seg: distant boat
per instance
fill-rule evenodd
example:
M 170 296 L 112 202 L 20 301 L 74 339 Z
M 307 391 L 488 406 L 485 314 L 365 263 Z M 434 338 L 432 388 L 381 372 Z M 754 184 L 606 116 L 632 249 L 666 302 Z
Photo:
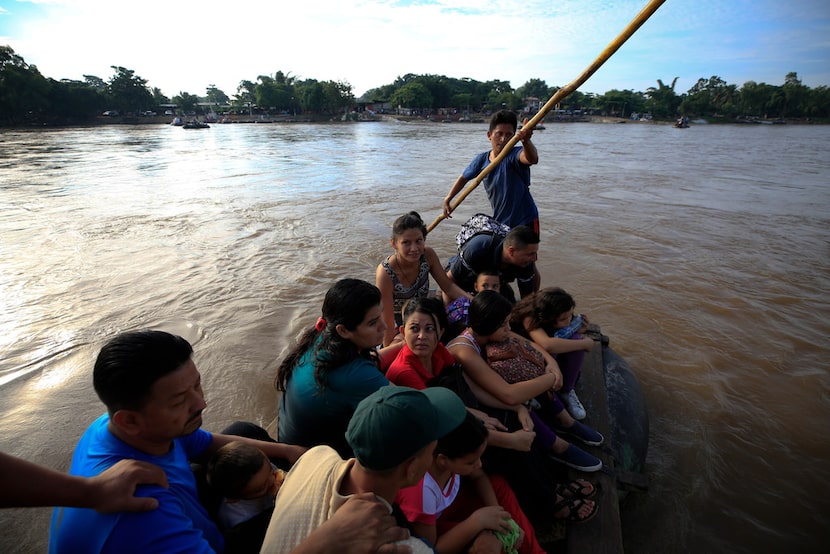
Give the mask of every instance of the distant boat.
M 196 120 L 194 120 L 189 122 L 182 125 L 182 128 L 187 129 L 201 129 L 210 128 L 209 124 Z

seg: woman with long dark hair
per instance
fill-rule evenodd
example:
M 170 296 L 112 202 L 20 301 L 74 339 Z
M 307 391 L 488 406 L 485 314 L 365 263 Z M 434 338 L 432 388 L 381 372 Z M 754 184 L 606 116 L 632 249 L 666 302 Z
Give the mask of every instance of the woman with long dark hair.
M 358 279 L 344 279 L 335 283 L 326 293 L 321 314 L 314 326 L 305 331 L 294 348 L 279 366 L 275 387 L 282 392 L 279 408 L 278 440 L 309 447 L 324 444 L 332 446 L 344 457 L 351 457 L 352 453 L 345 440 L 345 430 L 357 404 L 367 396 L 389 382 L 381 371 L 381 358 L 393 358 L 400 345 L 389 349 L 389 356 L 380 356 L 375 347 L 381 343 L 387 326 L 382 317 L 380 292 L 374 285 Z

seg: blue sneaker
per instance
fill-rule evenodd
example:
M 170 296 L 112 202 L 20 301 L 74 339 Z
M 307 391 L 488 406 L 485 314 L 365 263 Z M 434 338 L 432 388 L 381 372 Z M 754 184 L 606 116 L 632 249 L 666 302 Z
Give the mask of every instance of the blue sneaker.
M 554 429 L 557 434 L 560 434 L 575 438 L 587 445 L 594 446 L 600 446 L 604 441 L 604 437 L 599 433 L 586 425 L 583 424 L 578 421 L 574 421 L 574 424 L 570 428 L 555 427 Z
M 595 472 L 600 470 L 603 464 L 598 458 L 582 450 L 573 444 L 569 444 L 568 448 L 564 452 L 560 453 L 549 452 L 549 457 L 554 460 L 574 469 L 586 472 Z

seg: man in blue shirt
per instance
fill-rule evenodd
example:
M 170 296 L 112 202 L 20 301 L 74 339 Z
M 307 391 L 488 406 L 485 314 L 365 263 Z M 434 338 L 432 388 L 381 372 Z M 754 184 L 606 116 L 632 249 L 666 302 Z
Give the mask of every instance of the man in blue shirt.
M 137 487 L 136 496 L 156 498 L 158 509 L 144 512 L 121 512 L 104 514 L 88 508 L 55 508 L 50 533 L 49 553 L 148 552 L 223 552 L 224 542 L 221 533 L 200 502 L 195 477 L 190 468 L 190 461 L 205 462 L 215 450 L 232 440 L 243 440 L 258 447 L 271 458 L 282 458 L 293 464 L 306 449 L 296 446 L 211 433 L 201 429 L 203 411 L 206 406 L 199 372 L 191 358 L 192 347 L 185 339 L 162 331 L 138 331 L 118 335 L 103 347 L 95 363 L 93 378 L 94 389 L 108 411 L 91 424 L 77 445 L 70 470 L 70 474 L 87 477 L 97 475 L 123 459 L 133 459 L 152 463 L 162 468 L 167 476 L 169 488 L 153 485 Z
M 538 152 L 531 140 L 533 129 L 525 128 L 518 132 L 522 146 L 515 146 L 500 163 L 484 177 L 483 183 L 492 208 L 494 219 L 510 227 L 526 225 L 532 228 L 538 236 L 540 230 L 537 207 L 530 193 L 530 166 L 538 163 Z M 500 110 L 492 116 L 487 134 L 492 149 L 476 156 L 452 186 L 443 203 L 443 215 L 449 218 L 451 212 L 450 203 L 469 181 L 478 176 L 484 168 L 493 162 L 513 136 L 517 134 L 518 119 L 514 112 L 507 110 Z

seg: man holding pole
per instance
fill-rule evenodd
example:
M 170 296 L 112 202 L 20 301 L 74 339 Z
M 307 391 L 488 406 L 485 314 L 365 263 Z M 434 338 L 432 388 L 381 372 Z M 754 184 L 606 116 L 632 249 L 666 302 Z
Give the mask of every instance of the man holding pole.
M 531 140 L 533 129 L 526 127 L 518 131 L 518 137 L 522 144 L 513 148 L 502 161 L 485 176 L 483 183 L 496 220 L 512 228 L 521 225 L 528 225 L 539 236 L 538 209 L 530 193 L 530 166 L 538 163 L 538 152 Z M 492 150 L 477 155 L 455 182 L 443 202 L 443 216 L 450 217 L 452 200 L 464 187 L 468 182 L 480 174 L 483 169 L 493 162 L 510 140 L 517 134 L 518 120 L 514 112 L 507 110 L 500 110 L 492 116 L 487 134 Z

